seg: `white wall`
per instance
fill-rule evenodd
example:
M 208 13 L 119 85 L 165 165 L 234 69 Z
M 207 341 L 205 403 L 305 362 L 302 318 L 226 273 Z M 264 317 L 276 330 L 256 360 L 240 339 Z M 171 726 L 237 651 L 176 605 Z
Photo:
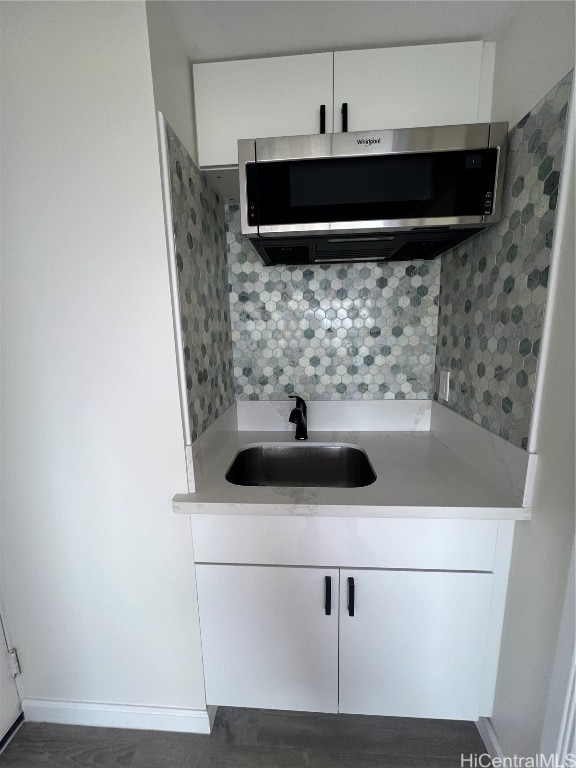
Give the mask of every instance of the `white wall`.
M 512 127 L 565 75 L 574 67 L 575 33 L 575 2 L 541 1 L 519 2 L 510 23 L 496 40 L 495 80 L 492 111 L 492 121 L 508 121 Z
M 1 243 L 2 359 L 2 581 L 11 635 L 20 653 L 25 697 L 193 708 L 204 707 L 189 520 L 171 512 L 171 495 L 187 488 L 177 384 L 146 12 L 142 2 L 5 2 L 1 4 L 2 38 L 2 239 Z
M 532 521 L 517 523 L 492 725 L 505 755 L 533 756 L 539 751 L 562 609 L 567 587 L 574 590 L 574 585 L 567 582 L 571 550 L 574 539 L 575 507 L 574 469 L 575 463 L 575 352 L 574 271 L 575 238 L 574 233 L 574 115 L 572 110 L 570 131 L 566 139 L 566 154 L 560 191 L 546 322 L 548 326 L 540 364 L 538 385 L 543 394 L 533 425 L 536 451 L 539 455 Z M 506 92 L 520 117 L 545 95 L 548 85 L 521 101 L 508 83 L 515 82 L 522 89 L 525 62 L 523 54 L 512 61 L 506 52 L 509 70 L 506 82 L 496 81 L 495 102 L 504 103 Z M 548 60 L 548 48 L 556 50 L 556 38 L 544 34 L 531 53 L 537 63 L 542 57 L 542 67 Z M 519 23 L 515 45 L 517 52 L 534 43 L 533 38 L 523 38 L 525 27 Z M 570 69 L 566 58 L 562 70 Z M 509 41 L 513 31 L 509 29 L 506 36 Z M 563 39 L 558 27 L 558 40 Z M 497 72 L 499 51 L 497 42 Z
M 191 67 L 173 22 L 166 9 L 165 3 L 153 0 L 146 2 L 146 6 L 154 96 L 157 110 L 161 111 L 172 128 L 193 159 L 197 162 L 197 151 L 194 115 L 193 83 Z
M 541 750 L 543 754 L 562 753 L 562 747 L 576 755 L 576 720 L 570 719 L 569 710 L 565 711 L 567 682 L 575 678 L 576 640 L 576 580 L 575 549 L 573 545 L 571 556 L 567 588 L 562 614 L 546 713 L 542 735 Z M 570 729 L 573 742 L 570 744 Z

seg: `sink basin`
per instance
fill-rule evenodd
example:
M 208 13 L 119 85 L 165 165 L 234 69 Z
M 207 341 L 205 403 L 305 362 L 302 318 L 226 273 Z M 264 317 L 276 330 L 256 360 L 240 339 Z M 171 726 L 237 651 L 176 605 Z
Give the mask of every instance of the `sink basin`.
M 282 443 L 265 443 L 248 445 L 239 451 L 225 476 L 230 483 L 247 486 L 306 487 L 360 487 L 372 484 L 377 478 L 366 452 L 357 446 L 350 444 L 318 443 Z

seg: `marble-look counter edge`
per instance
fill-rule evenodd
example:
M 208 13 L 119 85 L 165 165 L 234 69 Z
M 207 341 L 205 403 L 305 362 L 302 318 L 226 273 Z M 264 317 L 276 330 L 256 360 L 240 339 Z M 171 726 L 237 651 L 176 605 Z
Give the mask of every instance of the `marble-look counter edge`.
M 520 507 L 431 507 L 419 506 L 329 505 L 214 502 L 200 502 L 191 500 L 189 494 L 179 494 L 173 497 L 173 509 L 175 513 L 195 515 L 234 515 L 306 517 L 346 517 L 369 518 L 407 518 L 440 519 L 528 520 L 531 516 L 531 509 Z

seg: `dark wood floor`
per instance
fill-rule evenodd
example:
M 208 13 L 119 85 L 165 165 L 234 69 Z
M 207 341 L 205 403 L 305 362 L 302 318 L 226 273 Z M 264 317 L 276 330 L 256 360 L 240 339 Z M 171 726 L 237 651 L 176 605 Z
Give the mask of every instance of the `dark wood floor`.
M 460 768 L 460 755 L 482 754 L 486 751 L 473 723 L 448 721 L 318 714 L 224 708 L 220 707 L 211 736 L 31 723 L 25 723 L 0 756 L 0 768 L 119 768 Z

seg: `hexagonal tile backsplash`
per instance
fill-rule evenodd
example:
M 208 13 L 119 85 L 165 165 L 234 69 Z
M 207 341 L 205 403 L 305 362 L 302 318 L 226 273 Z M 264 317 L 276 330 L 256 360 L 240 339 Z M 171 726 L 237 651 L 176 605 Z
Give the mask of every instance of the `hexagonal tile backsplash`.
M 440 369 L 453 371 L 450 408 L 517 445 L 527 447 L 541 331 L 544 314 L 568 102 L 572 78 L 570 73 L 511 131 L 501 222 L 432 262 L 265 267 L 247 239 L 241 235 L 237 205 L 225 209 L 226 234 L 218 199 L 172 132 L 168 131 L 173 204 L 189 408 L 195 440 L 235 399 L 283 399 L 295 392 L 312 399 L 437 399 Z
M 448 407 L 517 445 L 525 448 L 528 442 L 537 364 L 546 299 L 550 258 L 563 149 L 566 118 L 572 78 L 571 72 L 511 131 L 503 197 L 503 214 L 500 222 L 442 256 L 440 311 L 434 397 L 438 399 L 440 369 L 452 370 L 450 400 Z
M 433 372 L 436 341 L 440 265 L 438 261 L 271 267 L 263 265 L 249 241 L 241 235 L 238 206 L 226 207 L 226 217 L 235 392 L 238 400 L 286 399 L 289 394 L 298 393 L 310 399 L 430 399 L 433 392 Z
M 171 129 L 166 129 L 170 178 L 173 227 L 178 275 L 179 300 L 182 328 L 182 341 L 186 370 L 187 400 L 193 441 L 198 438 L 234 401 L 227 276 L 225 253 L 224 216 L 221 202 L 205 176 L 197 167 Z

